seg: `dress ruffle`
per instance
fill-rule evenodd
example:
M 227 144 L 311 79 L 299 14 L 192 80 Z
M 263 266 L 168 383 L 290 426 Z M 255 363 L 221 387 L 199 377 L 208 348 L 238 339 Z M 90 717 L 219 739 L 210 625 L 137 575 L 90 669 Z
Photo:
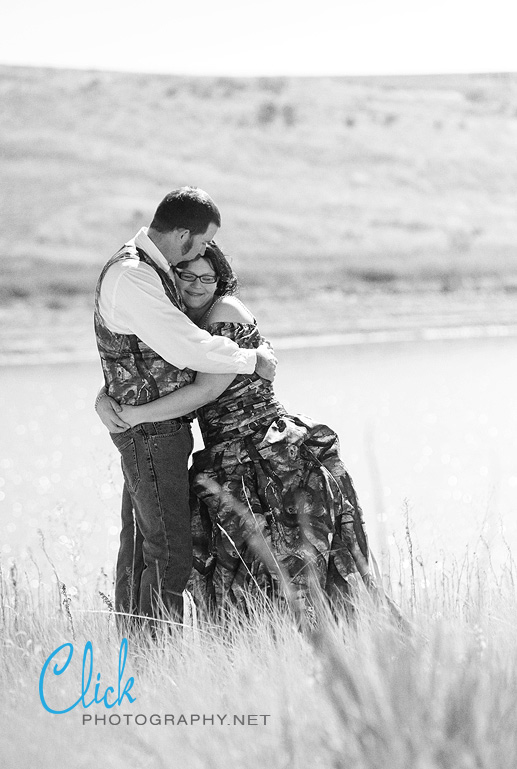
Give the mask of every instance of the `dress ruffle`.
M 241 604 L 250 592 L 263 591 L 272 596 L 286 594 L 299 605 L 308 608 L 315 582 L 330 596 L 348 594 L 350 586 L 359 575 L 366 582 L 370 579 L 369 552 L 363 517 L 351 479 L 340 457 L 338 435 L 327 426 L 300 415 L 289 415 L 275 397 L 272 385 L 256 375 L 239 375 L 221 397 L 197 413 L 206 448 L 194 454 L 191 472 L 191 501 L 194 548 L 194 565 L 190 587 L 196 597 L 212 609 L 222 608 L 226 601 Z M 257 347 L 262 340 L 257 326 L 252 324 L 214 323 L 209 328 L 210 333 L 227 336 L 243 347 Z

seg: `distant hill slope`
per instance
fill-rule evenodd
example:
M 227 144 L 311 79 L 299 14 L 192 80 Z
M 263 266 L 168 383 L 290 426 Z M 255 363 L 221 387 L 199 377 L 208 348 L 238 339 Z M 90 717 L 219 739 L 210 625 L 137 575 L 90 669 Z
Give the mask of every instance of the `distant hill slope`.
M 247 285 L 280 294 L 342 285 L 357 280 L 429 279 L 441 274 L 517 274 L 517 75 L 494 75 L 370 78 L 202 78 L 0 67 L 0 170 L 1 174 L 0 249 L 6 283 L 29 281 L 33 292 L 53 278 L 66 290 L 91 290 L 94 274 L 109 255 L 151 217 L 157 203 L 170 188 L 192 183 L 209 191 L 221 208 L 224 223 L 218 241 L 232 256 Z M 65 277 L 62 263 L 76 264 Z

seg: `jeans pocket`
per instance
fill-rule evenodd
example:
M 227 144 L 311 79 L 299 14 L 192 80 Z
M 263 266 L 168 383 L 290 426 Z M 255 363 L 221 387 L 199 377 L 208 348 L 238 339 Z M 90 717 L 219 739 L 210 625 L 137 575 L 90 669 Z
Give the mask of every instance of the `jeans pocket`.
M 124 479 L 128 487 L 131 492 L 136 492 L 139 484 L 140 478 L 135 442 L 134 438 L 129 438 L 117 447 L 121 455 L 122 468 Z
M 184 422 L 175 419 L 173 420 L 166 420 L 153 423 L 154 428 L 152 434 L 154 436 L 161 436 L 165 437 L 175 435 L 189 426 Z
M 158 433 L 149 437 L 149 445 L 155 470 L 159 476 L 171 478 L 177 474 L 182 477 L 186 475 L 188 460 L 193 448 L 193 438 L 189 423 L 181 423 L 174 426 L 166 432 Z

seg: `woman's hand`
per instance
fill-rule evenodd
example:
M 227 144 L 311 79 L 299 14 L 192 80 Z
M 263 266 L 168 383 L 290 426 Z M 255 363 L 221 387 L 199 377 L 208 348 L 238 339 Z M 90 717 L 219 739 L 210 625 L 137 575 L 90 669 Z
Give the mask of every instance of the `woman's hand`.
M 111 433 L 120 433 L 129 429 L 132 425 L 125 421 L 121 415 L 122 407 L 112 398 L 106 394 L 98 399 L 95 409 L 102 422 Z
M 120 412 L 118 417 L 121 419 L 131 427 L 134 427 L 139 424 L 145 421 L 144 417 L 139 418 L 138 415 L 140 413 L 140 408 L 137 406 L 124 405 L 119 407 Z

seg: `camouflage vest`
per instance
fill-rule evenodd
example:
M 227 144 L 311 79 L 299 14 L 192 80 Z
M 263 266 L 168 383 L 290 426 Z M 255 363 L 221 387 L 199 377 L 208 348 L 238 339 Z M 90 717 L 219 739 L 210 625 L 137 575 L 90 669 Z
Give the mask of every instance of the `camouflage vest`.
M 94 323 L 97 343 L 108 394 L 120 403 L 132 405 L 139 405 L 156 399 L 192 382 L 194 378 L 194 372 L 189 369 L 179 369 L 166 361 L 134 334 L 123 334 L 111 331 L 106 325 L 99 311 L 99 300 L 101 284 L 108 268 L 117 262 L 128 259 L 139 259 L 155 270 L 160 279 L 167 296 L 174 306 L 183 311 L 184 307 L 178 294 L 173 280 L 160 270 L 145 252 L 131 245 L 125 245 L 110 259 L 101 272 L 96 288 L 95 297 Z

